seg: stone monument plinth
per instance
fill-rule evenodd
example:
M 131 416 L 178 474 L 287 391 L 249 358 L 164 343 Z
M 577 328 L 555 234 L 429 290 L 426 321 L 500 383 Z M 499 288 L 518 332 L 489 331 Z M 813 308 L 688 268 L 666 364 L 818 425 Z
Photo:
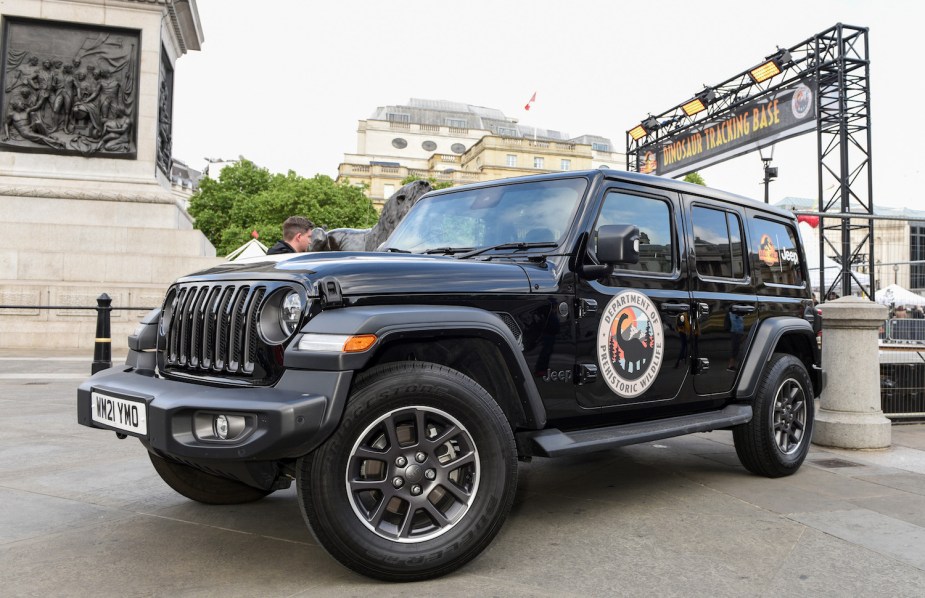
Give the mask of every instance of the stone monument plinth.
M 189 50 L 199 50 L 203 39 L 195 0 L 4 0 L 0 5 L 2 40 L 0 63 L 0 239 L 0 305 L 25 307 L 18 309 L 0 309 L 0 348 L 92 348 L 96 315 L 91 311 L 41 309 L 45 306 L 96 306 L 96 298 L 105 291 L 113 300 L 113 345 L 117 352 L 125 347 L 125 338 L 145 313 L 117 308 L 159 306 L 167 286 L 178 276 L 219 263 L 213 247 L 194 226 L 184 207 L 189 190 L 176 188 L 170 181 L 172 126 L 173 70 L 178 59 Z

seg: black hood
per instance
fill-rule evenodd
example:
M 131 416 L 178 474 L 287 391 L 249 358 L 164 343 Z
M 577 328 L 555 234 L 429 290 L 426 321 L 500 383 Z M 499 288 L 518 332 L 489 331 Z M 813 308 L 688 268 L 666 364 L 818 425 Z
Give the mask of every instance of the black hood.
M 411 254 L 332 252 L 320 252 L 258 258 L 226 263 L 183 278 L 183 283 L 198 280 L 299 280 L 311 288 L 320 279 L 330 276 L 337 278 L 344 295 L 441 293 L 529 293 L 531 284 L 524 268 L 545 270 L 545 266 L 539 266 L 509 261 L 491 261 L 461 260 L 446 256 Z

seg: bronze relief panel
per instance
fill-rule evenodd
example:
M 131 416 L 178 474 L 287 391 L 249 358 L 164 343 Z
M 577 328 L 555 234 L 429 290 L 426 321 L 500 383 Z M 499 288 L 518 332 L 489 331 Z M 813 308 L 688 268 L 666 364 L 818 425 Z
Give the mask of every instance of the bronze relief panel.
M 0 116 L 2 120 L 0 146 L 3 150 L 80 155 L 89 157 L 136 158 L 137 148 L 139 48 L 140 31 L 7 17 L 3 21 L 2 87 L 0 91 Z

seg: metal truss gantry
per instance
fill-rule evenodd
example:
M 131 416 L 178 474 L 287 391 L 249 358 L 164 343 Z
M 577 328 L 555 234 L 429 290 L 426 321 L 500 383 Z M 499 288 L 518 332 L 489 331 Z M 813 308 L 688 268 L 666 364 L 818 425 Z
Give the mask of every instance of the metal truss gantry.
M 647 128 L 645 136 L 635 140 L 627 133 L 627 170 L 638 171 L 639 157 L 707 124 L 719 121 L 747 103 L 759 100 L 800 81 L 815 82 L 818 177 L 818 212 L 820 216 L 820 256 L 832 254 L 842 269 L 834 281 L 826 282 L 824 268 L 820 268 L 820 292 L 822 301 L 839 287 L 842 295 L 852 294 L 852 283 L 871 299 L 874 295 L 875 276 L 866 288 L 851 269 L 852 264 L 874 264 L 873 203 L 868 28 L 839 24 L 787 49 L 791 60 L 780 64 L 781 73 L 757 84 L 749 74 L 752 67 L 708 89 L 713 92 L 706 110 L 689 116 L 682 108 L 689 100 L 643 121 L 658 125 Z

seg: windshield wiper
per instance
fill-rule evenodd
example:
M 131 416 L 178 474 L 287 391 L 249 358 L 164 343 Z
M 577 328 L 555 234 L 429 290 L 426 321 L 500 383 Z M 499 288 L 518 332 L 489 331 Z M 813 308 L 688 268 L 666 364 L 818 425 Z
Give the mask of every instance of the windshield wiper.
M 523 250 L 535 248 L 553 248 L 558 247 L 558 242 L 515 242 L 513 243 L 507 243 L 479 248 L 459 256 L 459 259 L 466 259 L 472 257 L 494 250 L 501 250 L 508 249 Z
M 407 253 L 411 253 L 411 251 L 392 247 L 388 247 L 381 250 L 386 252 Z
M 473 247 L 442 247 L 438 248 L 431 248 L 422 252 L 425 254 L 436 254 L 451 255 L 462 252 L 467 252 L 472 251 Z

